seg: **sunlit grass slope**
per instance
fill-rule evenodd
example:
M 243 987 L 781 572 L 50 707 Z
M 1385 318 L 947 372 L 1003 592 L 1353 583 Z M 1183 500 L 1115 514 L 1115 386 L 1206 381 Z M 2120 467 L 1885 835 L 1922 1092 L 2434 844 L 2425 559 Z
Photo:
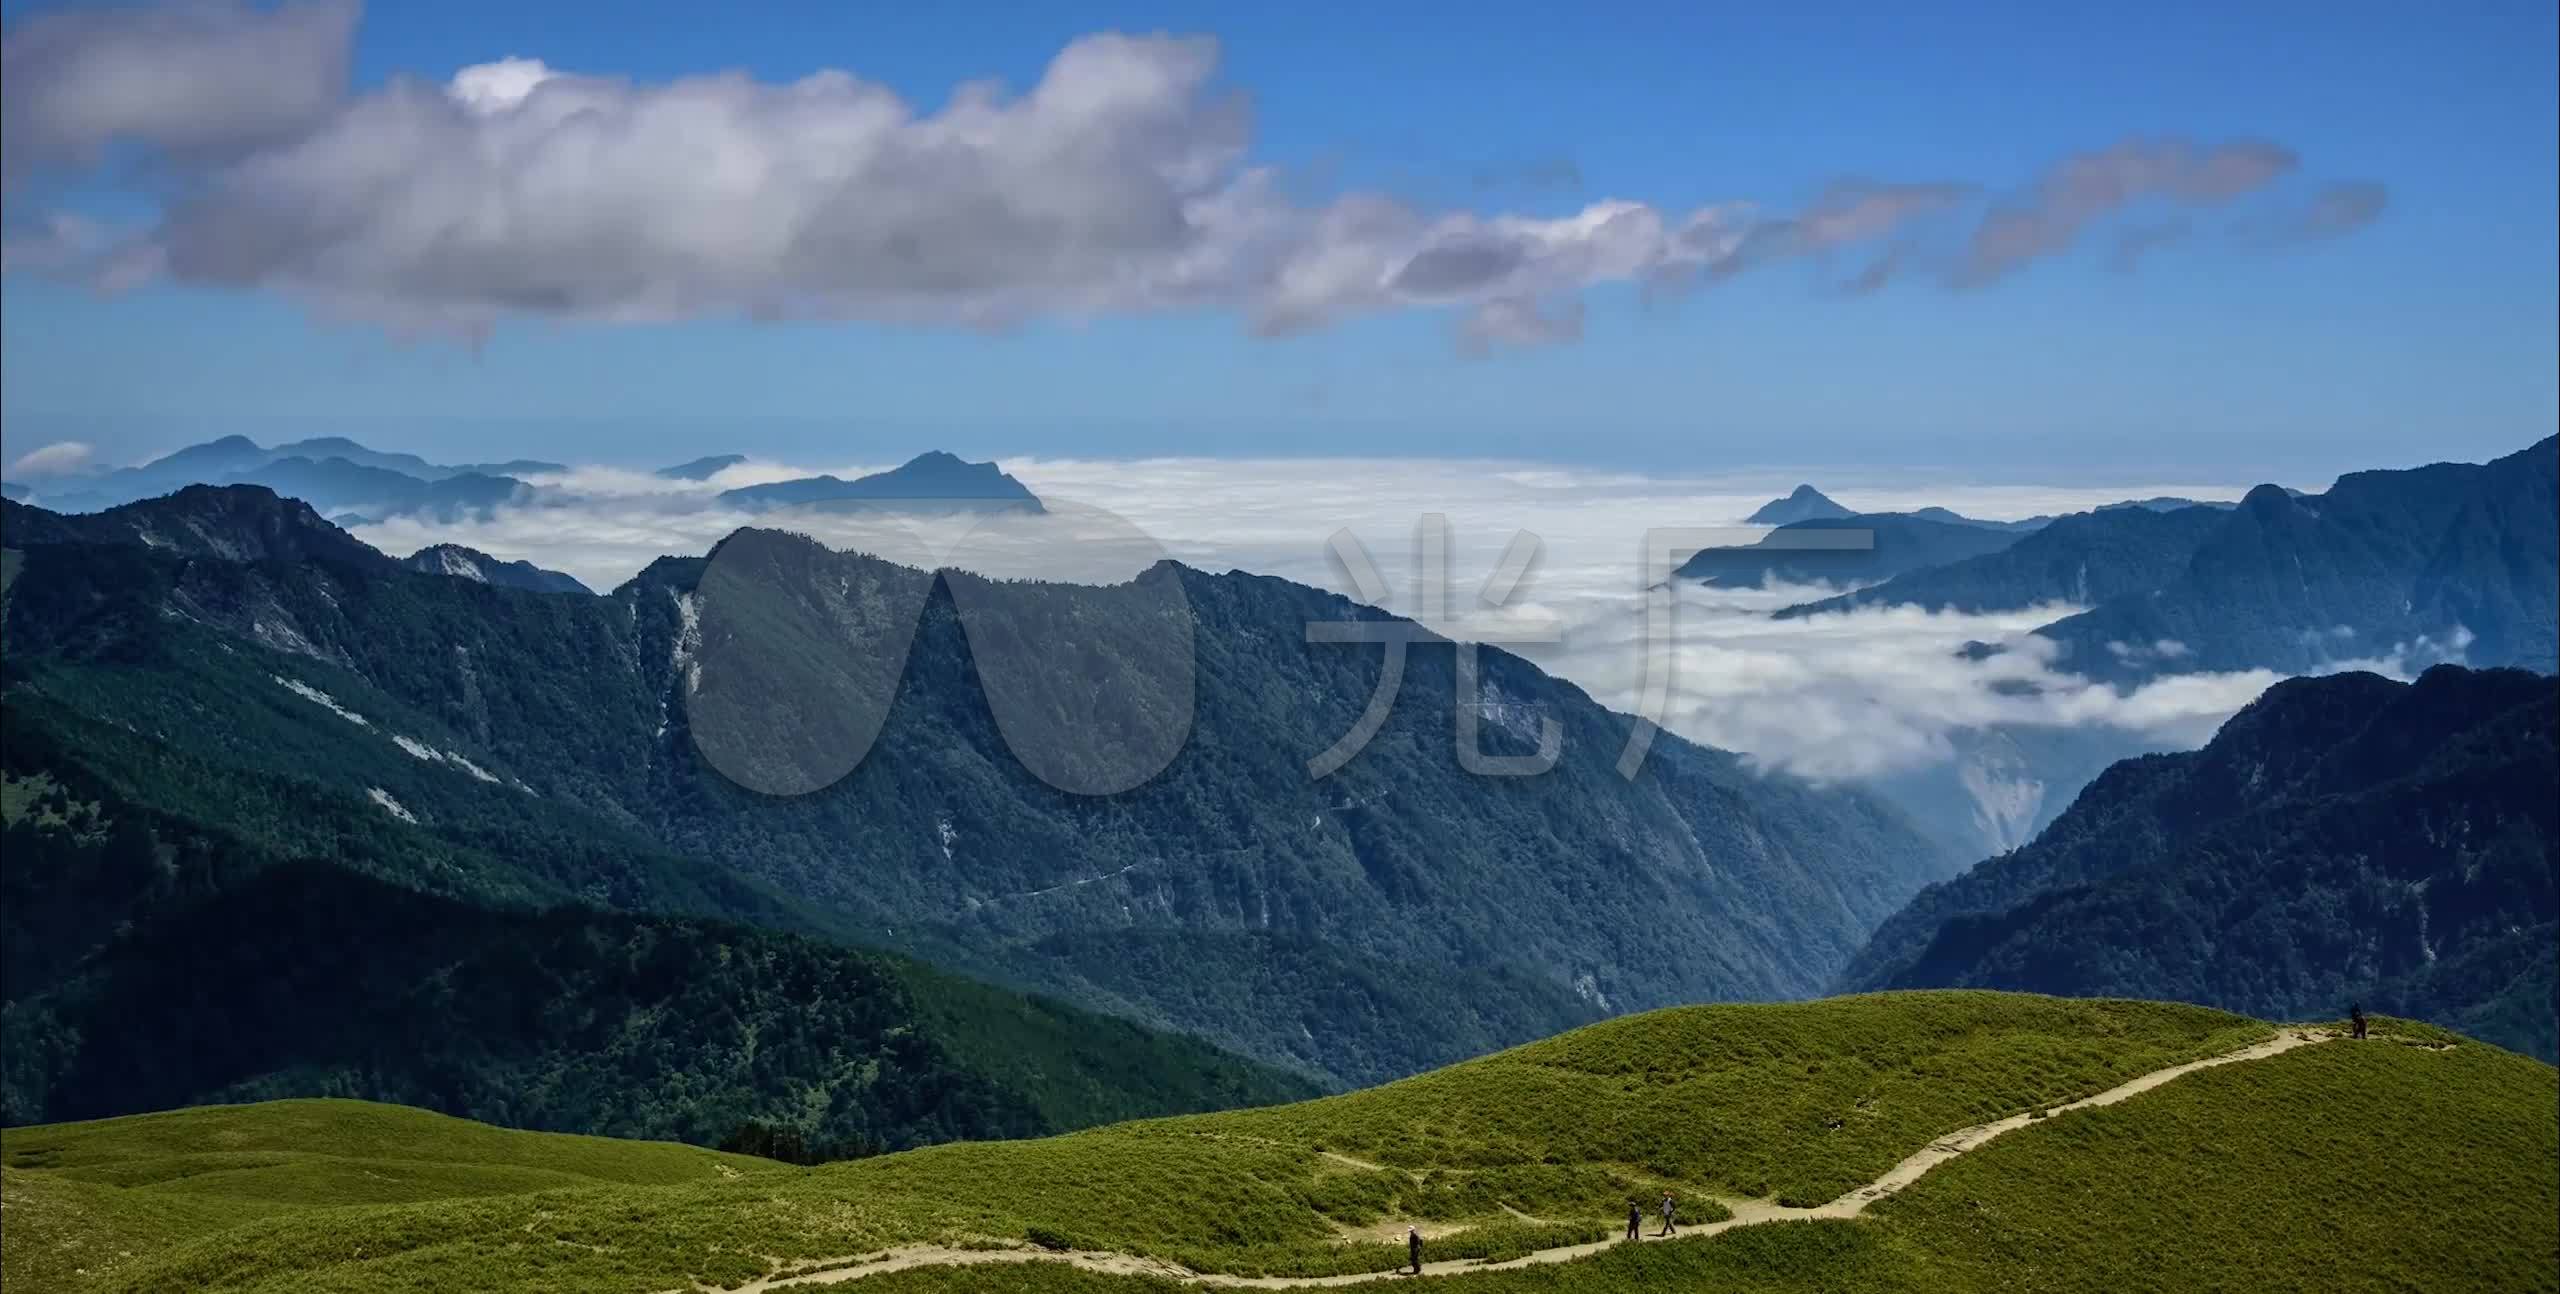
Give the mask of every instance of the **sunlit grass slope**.
M 2121 1104 L 2063 1113 L 1948 1162 L 1856 1221 L 1783 1222 L 1739 1229 L 1711 1238 L 1617 1248 L 1577 1262 L 1450 1277 L 1436 1285 L 1452 1294 L 1612 1294 L 1699 1289 L 1794 1294 L 1847 1290 L 1910 1294 L 2034 1291 L 2073 1294 L 2191 1291 L 2544 1291 L 2560 1289 L 2560 1073 L 2537 1061 L 2411 1022 L 2376 1021 L 2391 1036 L 2362 1043 L 2335 1041 L 2247 1063 L 2201 1070 Z M 1172 1294 L 1178 1283 L 1027 1266 L 1004 1271 L 1002 1288 L 1022 1294 Z M 862 1282 L 862 1294 L 942 1294 L 984 1288 L 982 1274 L 945 1268 L 888 1274 Z
M 212 1106 L 98 1121 L 0 1131 L 0 1285 L 31 1290 L 104 1287 L 138 1256 L 180 1240 L 263 1218 L 306 1211 L 606 1185 L 661 1187 L 788 1171 L 773 1162 L 677 1144 L 514 1131 L 400 1106 L 341 1100 L 285 1100 L 250 1105 Z
M 1710 1195 L 1818 1202 L 1875 1176 L 1942 1133 L 2000 1115 L 2065 1102 L 2176 1062 L 2233 1049 L 2268 1035 L 2266 1025 L 2197 1007 L 1925 992 L 1785 1005 L 1684 1008 L 1617 1020 L 1378 1089 L 1289 1106 L 1141 1122 L 1037 1141 L 948 1145 L 848 1164 L 654 1187 L 601 1187 L 324 1209 L 277 1210 L 219 1229 L 174 1230 L 98 1289 L 463 1289 L 522 1287 L 643 1291 L 742 1281 L 788 1265 L 843 1259 L 909 1242 L 1061 1244 L 1158 1256 L 1206 1270 L 1300 1274 L 1383 1269 L 1401 1256 L 1379 1238 L 1413 1220 L 1433 1227 L 1435 1254 L 1509 1253 L 1589 1238 L 1623 1217 L 1628 1199 L 1676 1191 L 1692 1221 L 1719 1215 Z

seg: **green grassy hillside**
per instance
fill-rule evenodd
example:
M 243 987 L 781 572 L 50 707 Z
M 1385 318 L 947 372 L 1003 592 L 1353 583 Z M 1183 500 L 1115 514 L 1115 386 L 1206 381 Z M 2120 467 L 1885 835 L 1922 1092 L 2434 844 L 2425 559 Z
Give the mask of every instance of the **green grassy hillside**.
M 103 1288 L 140 1255 L 154 1248 L 264 1218 L 310 1210 L 609 1185 L 657 1187 L 789 1172 L 771 1161 L 676 1144 L 509 1130 L 405 1107 L 344 1100 L 290 1100 L 214 1107 L 0 1131 L 0 1285 L 27 1290 Z
M 1685 1221 L 1838 1198 L 1958 1128 L 2054 1107 L 2160 1069 L 2272 1038 L 2269 1025 L 2191 1006 L 1931 991 L 1757 1007 L 1692 1007 L 1619 1020 L 1369 1091 L 1262 1110 L 1152 1120 L 1020 1143 L 960 1143 L 831 1166 L 651 1180 L 632 1162 L 581 1168 L 584 1152 L 510 1159 L 422 1126 L 419 1150 L 394 1137 L 355 1156 L 405 1165 L 416 1180 L 311 1202 L 247 1178 L 178 1187 L 157 1167 L 126 1180 L 73 1150 L 79 1126 L 8 1132 L 9 1272 L 62 1270 L 40 1235 L 110 1235 L 134 1257 L 66 1289 L 683 1289 L 696 1281 L 733 1287 L 780 1269 L 833 1267 L 903 1245 L 1100 1250 L 1229 1274 L 1355 1274 L 1395 1267 L 1408 1221 L 1431 1234 L 1431 1257 L 1508 1256 L 1596 1239 L 1623 1224 L 1628 1200 L 1679 1194 Z M 1716 1237 L 1458 1279 L 1486 1289 L 1993 1289 L 2120 1289 L 2149 1271 L 2192 1271 L 2178 1286 L 2242 1286 L 2240 1265 L 2351 1235 L 2386 1234 L 2392 1260 L 2318 1285 L 2331 1290 L 2459 1266 L 2503 1281 L 2553 1250 L 2560 1150 L 2551 1067 L 2469 1040 L 2440 1052 L 2405 1043 L 2446 1037 L 2389 1021 L 2395 1041 L 2327 1044 L 2189 1075 L 2115 1107 L 2058 1114 L 1942 1167 L 1862 1219 L 1749 1225 Z M 1144 1289 L 1144 1280 L 1045 1266 L 983 1266 L 863 1278 L 875 1289 Z M 33 1249 L 15 1224 L 21 1198 L 52 1215 L 100 1208 L 114 1225 L 41 1227 Z M 144 1120 L 110 1120 L 83 1133 L 173 1143 Z M 446 1189 L 421 1163 L 468 1163 L 468 1189 Z M 286 1143 L 365 1143 L 356 1133 L 306 1126 Z M 2453 1202 L 2464 1217 L 2417 1217 L 2428 1198 Z M 300 1102 L 237 1112 L 371 1110 Z M 544 1171 L 571 1171 L 592 1184 L 550 1184 Z

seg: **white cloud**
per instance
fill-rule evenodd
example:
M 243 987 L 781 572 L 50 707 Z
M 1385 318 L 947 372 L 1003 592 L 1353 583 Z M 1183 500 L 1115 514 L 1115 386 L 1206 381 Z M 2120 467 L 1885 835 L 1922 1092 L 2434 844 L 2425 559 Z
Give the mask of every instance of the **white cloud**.
M 76 472 L 88 464 L 93 455 L 93 448 L 84 442 L 62 441 L 45 445 L 20 456 L 9 466 L 12 478 L 24 478 L 60 475 Z
M 12 182 L 40 167 L 93 165 L 109 142 L 128 138 L 181 158 L 220 158 L 295 133 L 339 108 L 346 90 L 350 41 L 359 10 L 351 0 L 308 0 L 263 10 L 229 0 L 201 0 L 144 8 L 108 7 L 38 14 L 21 22 L 0 45 L 0 151 Z
M 475 337 L 510 316 L 640 323 L 714 316 L 1001 328 L 1033 321 L 1200 310 L 1230 312 L 1259 335 L 1283 335 L 1382 310 L 1447 309 L 1466 348 L 1565 343 L 1582 334 L 1585 291 L 1602 284 L 1691 285 L 1772 261 L 1880 245 L 1850 289 L 1870 292 L 1909 267 L 1933 265 L 1955 282 L 1981 281 L 2068 246 L 2083 227 L 2139 202 L 2220 203 L 2251 193 L 2291 168 L 2293 155 L 2271 144 L 2135 140 L 2068 158 L 1987 215 L 1973 183 L 1842 181 L 1787 215 L 1735 199 L 1684 209 L 1615 196 L 1563 213 L 1435 211 L 1377 192 L 1302 201 L 1253 158 L 1245 103 L 1217 79 L 1220 49 L 1210 38 L 1099 33 L 1069 41 L 1027 91 L 969 82 L 929 109 L 848 70 L 771 83 L 734 71 L 649 82 L 577 73 L 524 55 L 346 93 L 353 4 L 316 0 L 271 10 L 210 1 L 35 17 L 7 38 L 10 165 L 94 163 L 109 140 L 135 140 L 173 162 L 147 196 L 166 200 L 150 227 L 101 247 L 15 257 L 17 266 L 125 287 L 162 273 L 190 283 L 281 293 L 323 312 L 417 332 Z M 2379 186 L 2346 186 L 2291 223 L 2325 233 L 2355 228 L 2379 208 Z M 1962 207 L 1979 215 L 1969 251 L 1923 251 L 1913 232 Z

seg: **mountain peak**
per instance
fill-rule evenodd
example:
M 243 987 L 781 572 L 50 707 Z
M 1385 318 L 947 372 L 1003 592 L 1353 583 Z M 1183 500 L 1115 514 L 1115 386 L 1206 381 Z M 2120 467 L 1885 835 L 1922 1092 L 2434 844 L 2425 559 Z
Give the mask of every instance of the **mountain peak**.
M 747 461 L 747 455 L 732 453 L 704 456 L 684 463 L 657 469 L 655 475 L 661 479 L 703 481 L 722 471 Z
M 586 585 L 565 573 L 543 569 L 525 561 L 505 561 L 475 549 L 448 543 L 424 547 L 401 562 L 409 569 L 502 587 L 538 592 L 593 594 Z
M 2296 501 L 2291 493 L 2278 485 L 2267 483 L 2254 486 L 2242 499 L 2239 509 L 2260 516 L 2282 515 L 2293 510 Z
M 1855 515 L 1852 511 L 1826 496 L 1809 484 L 1799 484 L 1790 494 L 1765 505 L 1746 518 L 1746 524 L 1765 525 L 1784 525 L 1807 520 L 1837 519 Z
M 846 481 L 828 475 L 730 490 L 718 497 L 725 502 L 760 507 L 796 504 L 821 505 L 839 509 L 928 512 L 951 511 L 1043 511 L 1042 505 L 1033 493 L 991 461 L 974 463 L 939 449 L 922 453 L 893 469 Z
M 128 545 L 234 561 L 325 559 L 354 565 L 377 566 L 390 560 L 321 516 L 311 505 L 259 485 L 197 485 L 162 496 L 91 513 L 67 515 L 28 505 L 12 504 L 8 514 L 11 545 L 54 543 Z

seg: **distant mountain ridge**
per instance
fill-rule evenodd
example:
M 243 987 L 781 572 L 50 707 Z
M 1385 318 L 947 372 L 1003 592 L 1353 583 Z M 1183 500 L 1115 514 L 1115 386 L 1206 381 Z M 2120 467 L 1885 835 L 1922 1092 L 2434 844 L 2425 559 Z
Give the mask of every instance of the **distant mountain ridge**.
M 1043 506 L 1034 494 L 992 462 L 969 462 L 942 451 L 928 451 L 893 469 L 849 480 L 827 475 L 730 489 L 717 496 L 722 502 L 751 509 L 798 505 L 860 510 L 1003 511 L 1040 512 Z
M 2179 672 L 2264 668 L 2299 673 L 2398 655 L 2530 668 L 2549 674 L 2560 667 L 2560 461 L 2551 437 L 2486 464 L 2441 463 L 2413 469 L 2351 473 L 2322 495 L 2297 496 L 2271 485 L 2259 486 L 2206 535 L 2178 576 L 2153 590 L 2126 594 L 2036 632 L 2065 646 L 2064 668 L 2120 682 Z
M 458 477 L 500 481 L 568 471 L 563 464 L 527 459 L 498 463 L 439 465 L 411 453 L 376 451 L 346 437 L 318 437 L 266 447 L 245 436 L 232 435 L 177 450 L 145 464 L 88 475 L 47 479 L 25 495 L 54 511 L 87 512 L 171 493 L 193 484 L 263 483 L 334 513 L 361 506 L 354 496 L 368 490 L 384 496 L 405 498 Z M 482 485 L 423 491 L 429 498 L 449 504 L 476 501 L 492 486 Z
M 722 471 L 747 461 L 747 455 L 733 453 L 706 456 L 683 463 L 660 468 L 654 474 L 662 479 L 700 481 L 705 481 Z
M 1776 618 L 1785 619 L 1871 606 L 1910 605 L 1933 611 L 1988 612 L 2059 603 L 2088 607 L 2118 597 L 2147 593 L 2178 577 L 2204 538 L 2225 523 L 2225 512 L 2204 506 L 2161 511 L 2140 507 L 2114 507 L 2056 518 L 2009 546 L 1969 558 L 1899 574 L 1885 582 L 1826 599 L 1782 609 Z
M 1676 577 L 1727 587 L 1754 587 L 1776 582 L 1792 584 L 1850 584 L 1882 581 L 1904 573 L 2002 550 L 2020 539 L 2019 533 L 1964 523 L 1934 521 L 1901 514 L 1852 514 L 1786 523 L 1749 545 L 1702 549 L 1677 568 Z M 1848 532 L 1870 532 L 1871 546 L 1847 546 Z
M 2280 1019 L 2339 1013 L 2348 1002 L 2458 1025 L 2547 1059 L 2554 1055 L 2553 946 L 2560 937 L 2560 808 L 2555 808 L 2560 681 L 2526 672 L 2438 666 L 2408 685 L 2361 673 L 2289 680 L 2270 689 L 2197 752 L 2146 756 L 2110 767 L 2035 842 L 1924 891 L 1881 927 L 1840 978 L 1837 989 L 1972 987 L 2191 1001 Z
M 60 512 L 91 512 L 173 493 L 192 485 L 258 484 L 309 503 L 326 515 L 351 514 L 375 521 L 390 515 L 419 514 L 443 521 L 482 516 L 498 505 L 523 502 L 531 492 L 522 477 L 567 472 L 565 465 L 536 460 L 458 465 L 437 465 L 413 454 L 377 451 L 345 437 L 319 437 L 265 448 L 245 436 L 233 435 L 181 449 L 146 464 L 91 475 L 51 479 L 11 496 Z

